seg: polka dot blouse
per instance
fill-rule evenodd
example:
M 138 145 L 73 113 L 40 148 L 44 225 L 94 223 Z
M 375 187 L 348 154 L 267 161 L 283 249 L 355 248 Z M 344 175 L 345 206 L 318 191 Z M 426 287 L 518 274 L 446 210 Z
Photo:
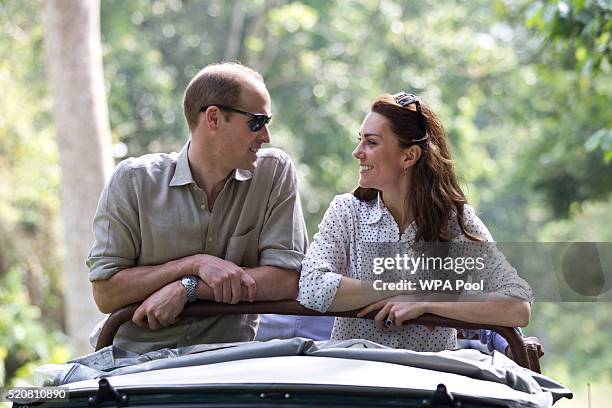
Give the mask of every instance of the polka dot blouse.
M 336 295 L 342 275 L 369 282 L 381 278 L 372 271 L 372 258 L 377 257 L 391 257 L 398 252 L 388 249 L 401 247 L 408 252 L 415 242 L 416 226 L 414 222 L 408 226 L 400 237 L 398 225 L 380 198 L 368 202 L 359 200 L 349 193 L 334 197 L 323 219 L 302 264 L 298 301 L 305 307 L 322 312 L 327 311 Z M 377 329 L 372 320 L 348 318 L 336 318 L 331 338 L 338 340 L 357 338 L 367 339 L 394 348 L 403 348 L 418 351 L 437 351 L 456 348 L 456 330 L 447 328 L 437 328 L 433 331 L 418 325 L 411 325 L 396 331 L 384 331 Z M 530 301 L 532 297 L 531 289 L 517 274 L 515 269 L 510 266 L 500 252 L 488 261 L 483 272 L 486 276 L 485 291 L 492 291 Z M 481 237 L 486 241 L 493 241 L 491 234 L 469 205 L 464 205 L 464 223 L 468 231 Z M 451 217 L 448 228 L 454 242 L 471 242 L 461 231 L 455 216 Z M 477 256 L 474 247 L 466 244 L 464 256 Z

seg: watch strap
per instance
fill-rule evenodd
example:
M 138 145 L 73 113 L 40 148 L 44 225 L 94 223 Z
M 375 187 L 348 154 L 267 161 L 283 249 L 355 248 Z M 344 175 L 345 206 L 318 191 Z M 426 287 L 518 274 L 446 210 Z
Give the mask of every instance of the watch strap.
M 184 277 L 182 281 L 181 282 L 186 289 L 186 293 L 187 295 L 186 300 L 187 304 L 195 301 L 197 297 L 196 295 L 197 279 L 195 276 L 191 275 Z

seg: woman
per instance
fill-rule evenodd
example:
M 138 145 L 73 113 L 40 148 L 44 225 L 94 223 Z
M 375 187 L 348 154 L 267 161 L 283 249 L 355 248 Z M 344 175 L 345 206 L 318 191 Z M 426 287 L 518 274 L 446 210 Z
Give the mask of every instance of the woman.
M 360 316 L 378 310 L 375 320 L 336 318 L 331 339 L 364 338 L 395 348 L 407 348 L 419 351 L 436 351 L 456 348 L 456 332 L 452 329 L 443 328 L 429 329 L 415 324 L 396 331 L 405 321 L 426 313 L 472 322 L 497 324 L 507 326 L 525 326 L 529 322 L 531 290 L 499 253 L 487 263 L 486 271 L 487 292 L 476 302 L 452 302 L 428 301 L 426 295 L 404 290 L 377 290 L 373 282 L 381 277 L 373 272 L 372 261 L 385 251 L 392 259 L 394 252 L 390 248 L 409 253 L 415 244 L 425 242 L 470 242 L 493 241 L 488 230 L 468 205 L 455 177 L 444 129 L 433 111 L 413 95 L 402 92 L 395 95 L 383 95 L 376 99 L 361 126 L 359 143 L 352 154 L 359 162 L 359 187 L 352 193 L 335 197 L 325 215 L 303 262 L 298 300 L 306 307 L 320 311 L 344 311 L 367 307 L 360 312 Z

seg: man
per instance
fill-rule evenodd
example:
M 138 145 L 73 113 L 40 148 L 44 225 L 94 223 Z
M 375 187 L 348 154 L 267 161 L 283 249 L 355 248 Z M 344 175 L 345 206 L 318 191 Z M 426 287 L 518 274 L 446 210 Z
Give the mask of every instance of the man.
M 300 266 L 307 243 L 306 230 L 298 194 L 295 170 L 288 156 L 278 149 L 261 149 L 262 145 L 271 142 L 267 124 L 271 119 L 270 96 L 260 74 L 239 64 L 223 63 L 205 67 L 192 80 L 185 91 L 184 112 L 190 131 L 190 140 L 179 154 L 155 154 L 126 160 L 119 164 L 101 196 L 93 226 L 95 242 L 87 260 L 95 301 L 102 312 L 109 313 L 131 303 L 142 302 L 131 321 L 121 327 L 114 344 L 128 350 L 140 353 L 164 347 L 178 347 L 194 344 L 253 340 L 257 325 L 257 315 L 226 316 L 200 319 L 178 318 L 185 304 L 199 298 L 232 304 L 241 301 L 296 299 Z

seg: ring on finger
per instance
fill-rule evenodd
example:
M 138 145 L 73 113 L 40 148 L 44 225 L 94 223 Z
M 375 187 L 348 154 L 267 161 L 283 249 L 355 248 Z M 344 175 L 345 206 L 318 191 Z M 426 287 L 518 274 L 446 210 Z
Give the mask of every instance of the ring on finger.
M 394 324 L 395 317 L 393 312 L 391 312 L 387 317 L 386 321 L 385 322 L 385 326 L 390 327 Z

